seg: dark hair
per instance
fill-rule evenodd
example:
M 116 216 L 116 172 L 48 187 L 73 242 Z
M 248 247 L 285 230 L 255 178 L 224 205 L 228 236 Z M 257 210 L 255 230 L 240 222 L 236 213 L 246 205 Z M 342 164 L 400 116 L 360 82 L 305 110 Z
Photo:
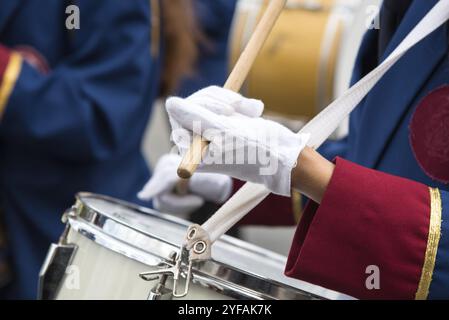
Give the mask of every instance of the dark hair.
M 191 0 L 165 0 L 160 2 L 162 3 L 162 19 L 163 39 L 165 47 L 164 58 L 164 62 L 161 83 L 161 95 L 165 96 L 174 92 L 177 88 L 181 79 L 193 73 L 194 66 L 199 56 L 199 48 L 202 43 L 206 43 L 206 39 L 199 26 L 195 18 L 195 14 L 193 4 Z

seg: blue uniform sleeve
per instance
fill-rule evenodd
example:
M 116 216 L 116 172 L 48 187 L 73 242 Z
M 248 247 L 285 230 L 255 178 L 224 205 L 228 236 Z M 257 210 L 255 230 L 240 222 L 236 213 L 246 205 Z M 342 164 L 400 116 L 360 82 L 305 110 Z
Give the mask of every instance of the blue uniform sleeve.
M 208 35 L 227 34 L 226 26 L 229 27 L 232 21 L 235 8 L 236 4 L 236 0 L 216 0 L 212 1 L 208 0 L 195 0 L 195 8 L 196 14 L 200 22 L 201 27 Z
M 338 156 L 343 158 L 347 157 L 346 156 L 348 145 L 348 138 L 346 137 L 339 140 L 327 140 L 318 150 L 324 157 L 330 161 L 331 161 Z
M 67 30 L 67 56 L 47 74 L 42 74 L 25 61 L 7 104 L 0 125 L 0 135 L 2 139 L 17 144 L 33 144 L 50 154 L 74 161 L 102 160 L 118 152 L 125 152 L 129 149 L 137 147 L 150 112 L 151 92 L 156 89 L 151 77 L 155 67 L 150 54 L 150 8 L 148 0 L 123 1 L 119 0 L 81 0 L 77 2 L 80 9 L 80 30 Z

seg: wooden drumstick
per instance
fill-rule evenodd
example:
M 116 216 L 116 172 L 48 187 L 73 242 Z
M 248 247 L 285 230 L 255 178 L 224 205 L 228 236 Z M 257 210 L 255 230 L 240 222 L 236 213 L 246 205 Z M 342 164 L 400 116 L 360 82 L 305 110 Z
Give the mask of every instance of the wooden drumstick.
M 262 18 L 258 24 L 250 40 L 238 60 L 223 88 L 238 92 L 243 84 L 252 66 L 282 11 L 287 1 L 288 0 L 271 0 Z M 209 142 L 199 136 L 195 135 L 190 148 L 184 156 L 181 163 L 178 168 L 177 173 L 180 178 L 189 179 L 197 168 L 206 152 Z
M 180 178 L 177 183 L 175 187 L 175 191 L 177 195 L 181 195 L 182 196 L 188 194 L 189 188 L 189 179 L 186 179 Z

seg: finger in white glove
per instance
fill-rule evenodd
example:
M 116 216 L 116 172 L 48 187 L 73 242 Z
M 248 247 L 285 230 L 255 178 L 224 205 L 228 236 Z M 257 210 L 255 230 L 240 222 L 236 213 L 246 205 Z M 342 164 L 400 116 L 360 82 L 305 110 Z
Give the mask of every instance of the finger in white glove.
M 175 193 L 175 187 L 179 180 L 176 171 L 181 161 L 181 157 L 176 154 L 165 154 L 158 162 L 154 170 L 153 175 L 138 195 L 138 199 L 147 200 L 153 199 L 153 204 L 156 209 L 166 213 L 181 214 L 190 213 L 200 208 L 204 203 L 204 201 L 209 201 L 220 204 L 228 199 L 232 191 L 232 179 L 228 176 L 212 173 L 199 173 L 194 175 L 189 181 L 189 195 L 179 195 Z
M 166 193 L 154 198 L 153 203 L 154 208 L 160 212 L 173 214 L 183 218 L 187 219 L 189 214 L 197 210 L 203 206 L 205 201 L 200 197 L 192 194 L 181 196 L 171 193 Z
M 264 106 L 263 102 L 259 100 L 244 97 L 240 94 L 233 91 L 227 90 L 217 86 L 211 86 L 196 92 L 189 97 L 189 101 L 205 108 L 217 114 L 230 115 L 236 112 L 246 116 L 255 118 L 261 116 L 263 112 Z
M 174 97 L 167 100 L 166 105 L 173 131 L 172 137 L 180 150 L 184 151 L 190 144 L 192 132 L 202 136 L 210 142 L 209 151 L 199 168 L 199 171 L 221 173 L 243 180 L 263 184 L 274 193 L 290 196 L 291 171 L 296 165 L 297 158 L 309 139 L 309 134 L 298 135 L 278 123 L 259 117 L 264 108 L 262 102 L 252 99 L 248 99 L 231 91 L 217 87 L 210 87 L 199 91 L 187 99 L 183 99 Z M 252 105 L 255 109 L 254 113 L 249 112 Z

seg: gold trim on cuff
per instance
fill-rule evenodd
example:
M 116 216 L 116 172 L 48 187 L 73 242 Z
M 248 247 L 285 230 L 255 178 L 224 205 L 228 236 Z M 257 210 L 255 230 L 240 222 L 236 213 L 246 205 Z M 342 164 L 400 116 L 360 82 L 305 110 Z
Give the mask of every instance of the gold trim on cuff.
M 18 77 L 20 73 L 22 64 L 22 57 L 17 53 L 13 52 L 10 56 L 9 61 L 3 76 L 3 79 L 0 85 L 0 120 L 2 116 L 5 108 L 15 85 Z
M 441 232 L 442 207 L 440 191 L 436 188 L 429 188 L 430 194 L 430 217 L 428 239 L 424 263 L 418 288 L 415 297 L 416 300 L 423 300 L 427 299 L 435 265 L 436 258 Z

